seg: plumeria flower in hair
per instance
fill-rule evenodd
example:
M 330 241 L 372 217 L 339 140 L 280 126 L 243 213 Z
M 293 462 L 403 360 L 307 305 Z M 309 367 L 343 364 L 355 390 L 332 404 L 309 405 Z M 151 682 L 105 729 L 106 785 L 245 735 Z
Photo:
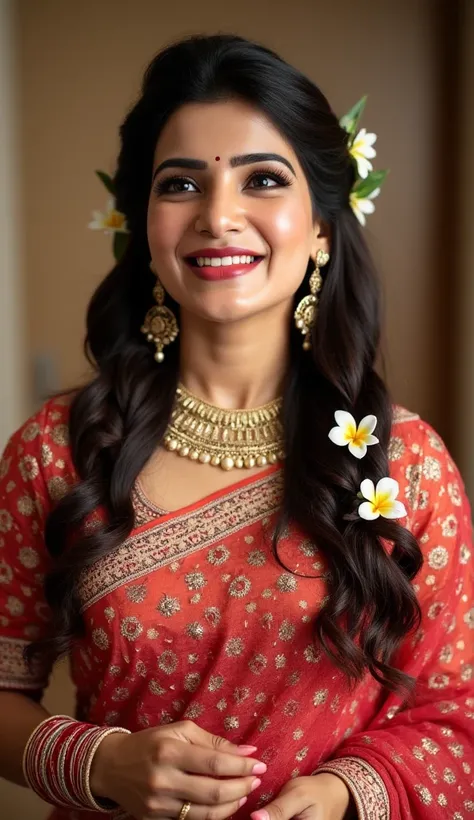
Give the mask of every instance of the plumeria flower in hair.
M 368 97 L 364 96 L 356 104 L 340 121 L 340 125 L 348 133 L 348 151 L 354 163 L 356 178 L 349 197 L 349 203 L 356 217 L 363 227 L 366 223 L 366 215 L 374 212 L 375 208 L 373 200 L 379 195 L 381 186 L 384 181 L 388 171 L 374 171 L 370 160 L 376 156 L 376 152 L 373 146 L 377 138 L 376 134 L 367 132 L 365 128 L 358 131 L 359 123 Z
M 372 200 L 378 196 L 380 192 L 380 188 L 379 187 L 366 196 L 361 196 L 357 191 L 353 191 L 350 195 L 350 204 L 355 215 L 361 225 L 365 227 L 366 221 L 366 214 L 372 214 L 375 210 L 375 205 Z
M 351 145 L 349 152 L 356 161 L 357 165 L 358 175 L 364 179 L 368 176 L 369 171 L 374 170 L 370 160 L 376 156 L 376 152 L 373 146 L 377 138 L 376 134 L 367 132 L 364 127 L 357 135 Z
M 349 452 L 354 456 L 359 459 L 363 458 L 367 452 L 367 447 L 379 443 L 379 439 L 372 434 L 377 424 L 377 418 L 373 415 L 368 415 L 364 417 L 358 425 L 352 415 L 348 412 L 339 410 L 335 412 L 335 419 L 338 425 L 332 428 L 329 433 L 330 440 L 335 444 L 339 446 L 348 446 Z
M 98 211 L 92 211 L 93 220 L 89 222 L 88 227 L 93 230 L 101 230 L 108 234 L 113 234 L 113 250 L 116 261 L 120 261 L 126 247 L 128 240 L 128 229 L 125 215 L 116 209 L 115 194 L 115 187 L 112 178 L 104 172 L 100 171 L 96 171 L 97 175 L 112 196 L 108 201 L 105 213 Z
M 115 200 L 112 198 L 108 200 L 105 213 L 98 211 L 93 211 L 93 220 L 88 224 L 89 229 L 102 230 L 106 233 L 113 233 L 117 232 L 126 233 L 127 229 L 125 216 L 115 208 Z
M 379 480 L 375 488 L 373 480 L 367 479 L 361 481 L 359 497 L 365 499 L 358 509 L 358 513 L 360 517 L 368 521 L 377 519 L 380 516 L 389 519 L 398 519 L 406 516 L 407 512 L 403 503 L 396 500 L 399 492 L 399 486 L 397 481 L 391 478 L 387 477 Z

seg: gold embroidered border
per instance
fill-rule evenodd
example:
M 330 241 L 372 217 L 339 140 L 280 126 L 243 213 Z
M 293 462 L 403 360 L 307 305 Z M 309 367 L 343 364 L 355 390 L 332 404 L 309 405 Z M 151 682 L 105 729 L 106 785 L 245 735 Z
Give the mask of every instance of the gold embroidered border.
M 135 529 L 159 517 L 167 515 L 167 511 L 155 505 L 148 499 L 146 497 L 140 485 L 136 483 L 132 491 L 132 499 L 135 515 Z
M 35 690 L 43 689 L 48 684 L 49 671 L 39 664 L 36 665 L 36 669 L 30 670 L 24 658 L 24 650 L 29 642 L 22 640 L 3 637 L 0 640 L 0 688 L 14 689 Z
M 272 474 L 253 483 L 237 489 L 186 513 L 180 514 L 164 522 L 159 521 L 142 533 L 133 534 L 114 552 L 100 559 L 82 573 L 78 587 L 82 611 L 125 583 L 129 583 L 166 565 L 222 540 L 277 510 L 281 500 L 283 477 L 281 473 Z
M 324 763 L 312 775 L 327 772 L 337 775 L 345 782 L 353 797 L 356 805 L 359 820 L 390 820 L 390 802 L 387 790 L 383 779 L 373 767 L 361 758 L 348 756 Z

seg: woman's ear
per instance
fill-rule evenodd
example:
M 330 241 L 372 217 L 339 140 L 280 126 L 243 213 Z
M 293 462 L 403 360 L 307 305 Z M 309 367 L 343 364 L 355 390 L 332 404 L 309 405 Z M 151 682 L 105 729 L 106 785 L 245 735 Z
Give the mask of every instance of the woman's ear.
M 330 255 L 331 243 L 331 231 L 328 223 L 322 221 L 314 223 L 313 235 L 310 255 L 314 262 L 316 261 L 316 257 L 319 250 L 323 250 Z

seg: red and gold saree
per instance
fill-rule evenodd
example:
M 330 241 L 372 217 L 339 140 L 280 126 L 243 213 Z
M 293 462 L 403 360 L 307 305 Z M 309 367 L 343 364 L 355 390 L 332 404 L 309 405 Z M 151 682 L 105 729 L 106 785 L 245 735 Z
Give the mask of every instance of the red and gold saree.
M 299 529 L 289 526 L 279 545 L 280 559 L 298 575 L 283 569 L 273 557 L 271 537 L 281 495 L 282 471 L 274 467 L 170 514 L 153 506 L 135 486 L 136 527 L 122 546 L 82 574 L 79 589 L 86 632 L 70 654 L 71 675 L 77 691 L 77 718 L 94 723 L 124 726 L 132 731 L 189 718 L 211 732 L 258 747 L 257 756 L 269 765 L 261 786 L 237 815 L 243 817 L 272 798 L 290 778 L 314 773 L 321 766 L 340 775 L 352 790 L 360 818 L 374 820 L 468 818 L 474 811 L 474 623 L 470 513 L 459 475 L 438 435 L 411 413 L 396 411 L 390 448 L 391 475 L 398 480 L 409 514 L 407 525 L 421 542 L 425 563 L 414 583 L 423 613 L 422 627 L 406 639 L 394 662 L 417 680 L 416 699 L 408 706 L 368 676 L 351 692 L 344 678 L 314 642 L 311 624 L 326 595 L 324 558 Z M 49 613 L 43 598 L 42 579 L 49 562 L 43 539 L 44 518 L 74 480 L 67 438 L 68 405 L 58 400 L 49 402 L 10 439 L 0 466 L 0 688 L 36 693 L 46 686 L 49 669 L 33 680 L 23 661 L 24 645 L 47 630 Z M 80 815 L 56 808 L 54 819 L 69 820 Z M 81 812 L 83 818 L 98 816 Z

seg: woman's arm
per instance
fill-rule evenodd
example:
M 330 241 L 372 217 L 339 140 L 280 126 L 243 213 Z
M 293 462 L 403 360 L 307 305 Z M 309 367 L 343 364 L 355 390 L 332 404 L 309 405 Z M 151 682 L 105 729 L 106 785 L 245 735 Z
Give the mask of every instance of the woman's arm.
M 44 524 L 51 505 L 51 491 L 55 489 L 54 463 L 60 459 L 66 464 L 65 406 L 49 401 L 10 438 L 0 461 L 0 776 L 19 784 L 26 785 L 22 770 L 22 759 L 27 740 L 38 724 L 48 717 L 46 710 L 40 705 L 42 694 L 47 684 L 52 663 L 40 659 L 29 667 L 24 658 L 24 650 L 31 641 L 47 635 L 51 615 L 44 599 L 43 578 L 49 567 L 49 558 L 44 542 Z
M 22 765 L 23 754 L 28 739 L 36 727 L 49 716 L 47 711 L 39 704 L 20 693 L 2 691 L 0 695 L 0 724 L 1 728 L 0 739 L 0 776 L 17 784 L 23 786 L 27 785 L 23 772 Z

